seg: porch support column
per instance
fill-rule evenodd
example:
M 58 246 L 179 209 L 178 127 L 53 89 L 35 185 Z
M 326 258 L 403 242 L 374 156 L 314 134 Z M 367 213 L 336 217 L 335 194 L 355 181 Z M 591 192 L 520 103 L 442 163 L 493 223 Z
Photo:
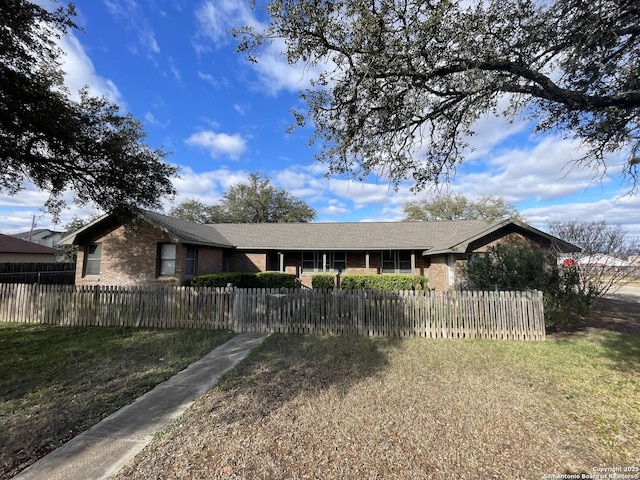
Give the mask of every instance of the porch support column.
M 370 264 L 370 256 L 369 252 L 366 252 L 365 257 L 365 273 L 368 274 L 369 274 Z
M 415 252 L 413 250 L 411 253 L 411 274 L 413 278 L 415 276 L 416 260 Z
M 278 252 L 279 262 L 279 270 L 280 272 L 284 272 L 284 252 Z

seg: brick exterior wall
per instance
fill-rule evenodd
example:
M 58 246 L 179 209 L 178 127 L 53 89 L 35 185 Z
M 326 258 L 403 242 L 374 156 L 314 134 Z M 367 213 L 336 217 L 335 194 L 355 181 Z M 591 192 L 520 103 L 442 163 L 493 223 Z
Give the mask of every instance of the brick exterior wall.
M 80 245 L 78 251 L 76 275 L 76 285 L 183 285 L 190 279 L 185 275 L 187 244 L 176 244 L 176 270 L 173 276 L 158 276 L 158 245 L 162 243 L 170 243 L 170 238 L 166 233 L 144 222 L 140 222 L 133 230 L 121 226 L 113 230 L 97 233 L 88 243 L 98 243 L 102 245 L 100 275 L 84 275 L 85 251 L 87 243 Z M 197 274 L 221 272 L 223 258 L 222 249 L 201 246 L 197 248 L 196 270 Z
M 260 272 L 267 271 L 267 254 L 264 252 L 242 252 L 234 251 L 228 255 L 228 266 L 227 270 L 230 272 Z
M 197 266 L 196 270 L 198 275 L 213 273 L 220 273 L 223 269 L 223 250 L 219 248 L 199 246 L 197 256 Z
M 500 237 L 487 238 L 485 243 L 478 244 L 477 242 L 470 245 L 469 251 L 475 253 L 486 252 L 488 248 L 500 244 L 509 244 L 513 245 L 522 244 L 526 244 L 532 248 L 542 249 L 546 249 L 550 247 L 549 243 L 544 242 L 540 239 L 529 237 L 517 232 L 512 232 Z
M 429 288 L 440 292 L 443 291 L 452 290 L 457 288 L 461 279 L 461 271 L 466 262 L 466 254 L 457 254 L 453 255 L 453 260 L 449 254 L 444 255 L 436 255 L 430 258 L 430 265 L 427 274 Z M 449 276 L 451 267 L 453 270 L 453 281 L 450 285 Z M 453 267 L 450 266 L 450 262 L 452 262 Z

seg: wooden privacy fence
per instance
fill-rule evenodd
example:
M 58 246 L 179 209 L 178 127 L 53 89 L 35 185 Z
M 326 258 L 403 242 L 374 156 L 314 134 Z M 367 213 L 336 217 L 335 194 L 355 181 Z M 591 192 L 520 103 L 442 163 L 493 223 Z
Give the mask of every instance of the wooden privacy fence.
M 42 323 L 68 325 L 136 326 L 163 328 L 227 329 L 239 332 L 323 333 L 392 336 L 413 336 L 435 338 L 479 338 L 529 340 L 544 340 L 545 333 L 542 292 L 453 292 L 441 293 L 405 291 L 390 292 L 292 289 L 225 289 L 182 287 L 130 287 L 0 284 L 0 322 Z
M 3 262 L 0 265 L 0 283 L 32 283 L 73 285 L 75 282 L 76 263 L 50 262 L 23 263 L 19 262 L 15 263 Z

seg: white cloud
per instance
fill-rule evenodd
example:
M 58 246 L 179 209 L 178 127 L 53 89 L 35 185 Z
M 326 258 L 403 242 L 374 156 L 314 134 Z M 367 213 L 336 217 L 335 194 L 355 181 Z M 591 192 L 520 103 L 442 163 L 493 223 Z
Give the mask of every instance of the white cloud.
M 489 112 L 475 122 L 471 128 L 476 134 L 463 140 L 469 144 L 469 151 L 465 153 L 465 161 L 467 162 L 483 158 L 506 139 L 523 131 L 523 130 L 532 128 L 531 122 L 525 120 L 521 118 L 517 118 L 511 121 L 504 116 Z M 498 102 L 497 111 L 503 111 L 509 107 L 509 97 L 504 94 Z
M 395 192 L 390 185 L 370 182 L 359 182 L 351 180 L 335 178 L 326 179 L 323 175 L 324 171 L 315 163 L 306 166 L 295 165 L 272 174 L 275 181 L 280 187 L 286 189 L 295 196 L 318 205 L 322 205 L 332 201 L 339 201 L 345 208 L 344 214 L 349 213 L 354 209 L 358 210 L 371 207 L 379 208 L 383 205 L 386 209 L 402 206 L 407 200 L 411 199 L 412 195 L 407 187 Z
M 97 74 L 91 60 L 75 35 L 69 33 L 60 40 L 59 45 L 65 54 L 62 58 L 62 69 L 65 73 L 65 85 L 69 88 L 72 98 L 78 100 L 80 88 L 87 86 L 91 94 L 95 96 L 105 96 L 110 103 L 122 104 L 122 98 L 120 93 L 114 82 Z
M 211 46 L 220 47 L 232 43 L 231 29 L 246 26 L 252 27 L 257 31 L 262 31 L 266 29 L 266 25 L 258 20 L 248 2 L 239 2 L 235 0 L 209 0 L 202 3 L 201 7 L 197 9 L 195 14 L 197 27 L 195 49 L 201 53 L 207 52 Z M 273 39 L 262 46 L 257 63 L 245 62 L 256 72 L 258 79 L 254 88 L 267 92 L 271 96 L 282 90 L 293 92 L 299 91 L 310 86 L 309 80 L 325 69 L 320 66 L 312 67 L 309 63 L 299 62 L 294 65 L 289 64 L 286 56 L 282 53 L 286 47 L 282 39 Z
M 318 209 L 319 213 L 324 215 L 329 216 L 343 215 L 351 212 L 348 208 L 342 207 L 335 205 L 328 205 L 328 206 Z
M 224 87 L 228 86 L 228 81 L 225 79 L 219 79 L 210 74 L 202 72 L 203 71 L 198 71 L 197 74 L 200 79 L 205 81 L 218 90 Z
M 293 92 L 297 92 L 310 87 L 310 80 L 317 77 L 325 69 L 320 66 L 312 66 L 308 63 L 302 62 L 298 62 L 294 64 L 289 64 L 287 58 L 283 53 L 285 46 L 282 40 L 276 39 L 269 45 L 265 46 L 258 59 L 257 63 L 251 64 L 258 76 L 259 89 L 263 90 L 270 95 L 275 95 L 282 90 Z
M 174 60 L 170 56 L 169 61 L 169 69 L 170 69 L 175 80 L 179 82 L 182 80 L 182 75 L 180 71 L 176 66 Z
M 163 122 L 161 121 L 157 118 L 155 116 L 152 112 L 148 111 L 144 113 L 144 117 L 143 117 L 146 123 L 152 125 L 157 126 L 163 128 L 165 128 L 169 126 L 170 122 L 171 121 L 167 120 Z
M 124 22 L 128 27 L 137 33 L 139 43 L 148 54 L 156 54 L 160 53 L 160 48 L 156 40 L 155 33 L 142 13 L 138 3 L 133 0 L 104 0 L 105 4 L 113 16 L 115 16 L 120 22 Z
M 246 151 L 247 147 L 245 139 L 240 134 L 234 134 L 230 135 L 225 133 L 218 133 L 208 130 L 204 130 L 193 134 L 184 141 L 188 146 L 194 146 L 202 148 L 208 151 L 213 158 L 217 157 L 221 155 L 225 155 L 233 159 L 237 159 Z
M 636 196 L 625 196 L 618 198 L 610 198 L 591 201 L 568 203 L 526 209 L 522 211 L 527 221 L 538 228 L 545 229 L 549 222 L 563 222 L 575 220 L 588 222 L 593 221 L 604 221 L 610 225 L 622 225 L 633 236 L 640 237 L 640 225 L 638 221 L 638 211 L 640 211 L 640 199 Z
M 165 202 L 165 210 L 167 211 L 178 204 L 188 199 L 196 199 L 207 205 L 217 204 L 223 194 L 230 186 L 240 183 L 246 182 L 248 177 L 249 173 L 241 170 L 230 170 L 225 168 L 203 172 L 195 172 L 191 167 L 185 166 L 180 166 L 179 178 L 174 178 L 172 182 L 177 192 L 176 198 L 171 202 Z
M 233 108 L 240 116 L 245 117 L 247 113 L 247 107 L 244 106 L 239 104 L 235 104 L 234 103 Z
M 325 206 L 317 208 L 319 214 L 322 214 L 328 216 L 344 215 L 350 213 L 351 211 L 344 202 L 340 201 L 336 199 L 330 199 Z
M 583 191 L 593 184 L 595 174 L 588 169 L 569 169 L 571 161 L 579 155 L 578 144 L 569 140 L 559 140 L 549 136 L 541 139 L 539 143 L 530 148 L 514 148 L 503 151 L 494 156 L 487 156 L 485 161 L 477 166 L 484 170 L 475 172 L 470 169 L 465 170 L 461 169 L 452 182 L 452 190 L 464 192 L 467 196 L 478 196 L 484 194 L 500 195 L 512 203 L 532 198 L 541 201 L 553 200 Z
M 53 217 L 45 211 L 44 207 L 49 197 L 49 193 L 39 190 L 32 182 L 25 182 L 24 187 L 18 194 L 11 196 L 5 193 L 0 193 L 0 224 L 2 228 L 0 233 L 15 233 L 28 231 L 31 227 L 34 214 L 36 221 L 36 228 L 47 228 L 59 230 L 75 216 L 86 218 L 99 212 L 92 205 L 78 206 L 73 203 L 74 195 L 70 190 L 64 191 L 61 197 L 67 204 L 67 208 L 62 210 L 60 214 L 60 219 L 57 224 L 53 222 Z
M 231 39 L 230 30 L 234 27 L 238 27 L 250 25 L 260 29 L 264 28 L 253 15 L 248 2 L 240 2 L 236 0 L 207 0 L 195 11 L 197 31 L 196 37 L 197 39 L 196 50 L 201 51 L 207 51 L 211 43 L 217 47 L 228 44 Z
M 353 180 L 337 179 L 329 179 L 329 189 L 332 194 L 344 199 L 349 199 L 353 204 L 355 209 L 360 209 L 374 206 L 379 207 L 383 206 L 387 207 L 401 205 L 411 198 L 411 194 L 407 188 L 401 188 L 396 192 L 391 185 L 385 183 L 359 182 Z

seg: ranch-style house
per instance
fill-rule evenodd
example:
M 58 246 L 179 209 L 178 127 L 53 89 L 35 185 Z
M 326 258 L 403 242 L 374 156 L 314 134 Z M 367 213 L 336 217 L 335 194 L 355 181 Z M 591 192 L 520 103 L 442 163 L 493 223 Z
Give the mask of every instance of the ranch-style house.
M 322 223 L 204 224 L 199 224 L 145 210 L 135 219 L 124 224 L 116 215 L 106 214 L 60 241 L 64 244 L 78 245 L 76 285 L 185 285 L 194 276 L 208 273 L 277 271 L 295 274 L 304 285 L 311 286 L 311 276 L 316 273 L 369 274 L 404 273 L 427 276 L 430 289 L 442 291 L 456 288 L 460 281 L 460 268 L 471 256 L 481 254 L 490 246 L 503 242 L 516 243 L 525 242 L 538 248 L 562 252 L 579 251 L 577 247 L 516 220 L 505 220 L 490 224 L 480 220 L 465 221 Z

